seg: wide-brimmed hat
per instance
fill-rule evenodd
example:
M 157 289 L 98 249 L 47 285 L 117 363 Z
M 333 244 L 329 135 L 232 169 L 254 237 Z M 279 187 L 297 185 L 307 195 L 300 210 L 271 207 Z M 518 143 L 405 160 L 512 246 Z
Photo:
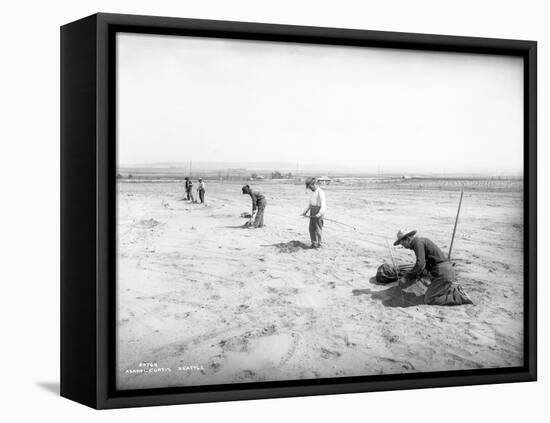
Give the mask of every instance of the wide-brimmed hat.
M 308 177 L 307 179 L 306 177 L 305 184 L 306 188 L 307 188 L 312 185 L 318 182 L 316 177 Z
M 399 230 L 397 233 L 397 239 L 394 243 L 393 245 L 396 246 L 400 244 L 404 239 L 410 236 L 414 236 L 417 232 L 416 230 L 409 231 L 405 230 Z

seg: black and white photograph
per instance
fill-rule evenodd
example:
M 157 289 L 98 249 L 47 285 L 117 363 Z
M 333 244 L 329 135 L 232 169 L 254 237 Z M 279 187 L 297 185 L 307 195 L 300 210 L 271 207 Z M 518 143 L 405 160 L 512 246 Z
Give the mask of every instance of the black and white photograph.
M 116 38 L 116 390 L 128 390 L 347 377 L 523 367 L 525 358 L 524 238 L 524 59 L 514 56 L 171 35 L 120 32 Z

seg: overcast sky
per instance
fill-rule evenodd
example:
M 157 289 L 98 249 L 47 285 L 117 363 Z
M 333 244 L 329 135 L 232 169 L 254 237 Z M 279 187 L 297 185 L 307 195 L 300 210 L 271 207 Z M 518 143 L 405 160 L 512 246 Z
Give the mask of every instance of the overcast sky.
M 487 173 L 491 174 L 520 173 L 523 168 L 523 64 L 520 58 L 497 56 L 267 42 L 133 34 L 119 34 L 117 42 L 117 103 L 118 166 L 160 162 L 285 162 L 332 167 L 336 169 L 351 168 L 375 173 L 379 165 L 383 172 Z

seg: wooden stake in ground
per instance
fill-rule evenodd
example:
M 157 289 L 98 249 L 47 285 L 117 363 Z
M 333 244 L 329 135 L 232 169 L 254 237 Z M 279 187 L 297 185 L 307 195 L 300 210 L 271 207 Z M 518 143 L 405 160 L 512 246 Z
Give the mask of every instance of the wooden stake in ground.
M 458 208 L 456 217 L 451 241 L 448 255 L 448 259 L 450 260 L 456 231 L 462 201 L 463 197 L 463 191 L 461 191 L 461 193 Z

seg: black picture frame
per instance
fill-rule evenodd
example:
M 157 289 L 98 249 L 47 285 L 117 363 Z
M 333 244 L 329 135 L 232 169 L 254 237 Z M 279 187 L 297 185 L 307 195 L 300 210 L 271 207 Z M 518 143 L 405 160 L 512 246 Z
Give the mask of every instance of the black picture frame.
M 311 27 L 98 13 L 61 27 L 61 395 L 96 409 L 345 393 L 531 381 L 537 378 L 537 160 L 537 43 L 528 41 Z M 524 277 L 524 363 L 522 367 L 287 381 L 116 391 L 114 383 L 115 333 L 115 188 L 116 167 L 115 112 L 115 36 L 116 32 L 128 32 L 323 44 L 506 55 L 524 59 Z

